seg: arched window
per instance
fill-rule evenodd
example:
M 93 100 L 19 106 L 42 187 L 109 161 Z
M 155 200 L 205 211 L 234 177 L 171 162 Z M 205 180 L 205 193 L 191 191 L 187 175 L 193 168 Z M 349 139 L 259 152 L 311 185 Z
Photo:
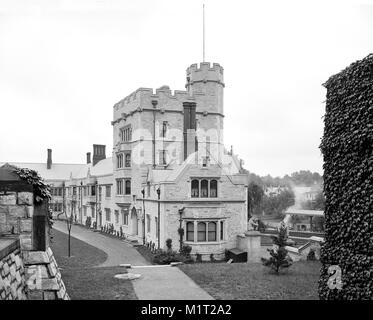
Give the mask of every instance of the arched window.
M 125 156 L 125 167 L 131 167 L 131 156 L 128 152 Z
M 204 222 L 199 222 L 197 225 L 197 240 L 200 241 L 206 241 L 206 223 Z
M 217 227 L 215 222 L 209 222 L 208 225 L 208 241 L 216 241 L 216 235 Z
M 210 183 L 210 197 L 217 197 L 217 180 L 211 180 Z
M 194 222 L 187 222 L 186 227 L 186 240 L 189 241 L 194 241 Z
M 201 183 L 201 197 L 208 197 L 208 180 L 202 180 Z
M 130 180 L 126 180 L 125 183 L 125 194 L 127 195 L 131 194 L 131 182 Z
M 197 180 L 192 180 L 191 187 L 191 197 L 199 197 L 199 181 Z

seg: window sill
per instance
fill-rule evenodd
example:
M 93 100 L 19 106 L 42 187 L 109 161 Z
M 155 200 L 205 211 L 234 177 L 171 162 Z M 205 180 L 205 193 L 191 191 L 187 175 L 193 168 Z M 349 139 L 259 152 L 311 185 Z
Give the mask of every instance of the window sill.
M 223 240 L 219 240 L 221 241 L 208 241 L 198 242 L 188 241 L 184 241 L 185 244 L 192 245 L 219 245 L 227 243 L 229 241 Z

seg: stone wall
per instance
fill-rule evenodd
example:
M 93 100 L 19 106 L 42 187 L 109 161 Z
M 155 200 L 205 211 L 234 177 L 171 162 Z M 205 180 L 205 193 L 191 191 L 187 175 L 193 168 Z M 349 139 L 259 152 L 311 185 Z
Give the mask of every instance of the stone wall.
M 46 215 L 47 205 L 46 203 L 34 207 L 33 199 L 35 195 L 31 192 L 10 192 L 5 185 L 0 193 L 0 300 L 44 300 L 69 299 L 65 286 L 61 278 L 60 272 L 52 251 L 48 246 L 49 241 L 47 220 L 35 220 L 39 224 L 37 228 L 46 228 L 44 237 L 45 236 L 46 251 L 33 251 L 40 242 L 41 238 L 37 234 L 33 239 L 33 221 L 37 216 L 42 217 Z
M 19 239 L 14 237 L 2 237 L 0 240 L 0 300 L 69 300 L 69 298 L 56 261 L 50 248 L 45 251 L 22 251 L 20 245 Z
M 3 234 L 10 234 L 19 235 L 21 250 L 31 250 L 31 241 L 32 219 L 34 210 L 33 203 L 33 192 L 0 192 L 0 236 Z
M 20 247 L 20 243 L 18 239 L 10 238 L 0 238 L 0 300 L 22 300 L 26 299 L 26 291 L 25 270 L 21 253 Z

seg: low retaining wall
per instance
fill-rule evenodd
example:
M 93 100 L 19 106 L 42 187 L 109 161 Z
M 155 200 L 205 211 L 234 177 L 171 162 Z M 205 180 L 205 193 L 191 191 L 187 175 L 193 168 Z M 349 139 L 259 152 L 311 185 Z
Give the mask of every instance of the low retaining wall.
M 69 300 L 66 288 L 61 278 L 61 274 L 56 261 L 50 248 L 45 251 L 21 251 L 20 239 L 12 237 L 2 237 L 0 240 L 0 300 Z
M 26 299 L 26 294 L 25 290 L 26 286 L 25 275 L 25 271 L 22 257 L 20 247 L 20 242 L 18 239 L 6 238 L 0 238 L 0 300 L 22 300 Z

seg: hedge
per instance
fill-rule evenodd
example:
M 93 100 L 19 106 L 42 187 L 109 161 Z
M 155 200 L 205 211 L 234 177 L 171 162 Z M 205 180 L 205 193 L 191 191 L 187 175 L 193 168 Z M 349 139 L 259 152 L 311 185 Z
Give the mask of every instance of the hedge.
M 326 200 L 325 207 L 325 241 L 321 250 L 321 260 L 322 264 L 319 285 L 319 299 L 373 299 L 373 293 L 373 53 L 365 58 L 352 64 L 344 70 L 330 78 L 324 85 L 327 90 L 326 111 L 324 119 L 324 133 L 320 147 L 324 157 L 324 192 Z M 340 267 L 342 285 L 340 289 L 327 285 L 332 273 L 328 273 L 328 268 L 333 265 Z

